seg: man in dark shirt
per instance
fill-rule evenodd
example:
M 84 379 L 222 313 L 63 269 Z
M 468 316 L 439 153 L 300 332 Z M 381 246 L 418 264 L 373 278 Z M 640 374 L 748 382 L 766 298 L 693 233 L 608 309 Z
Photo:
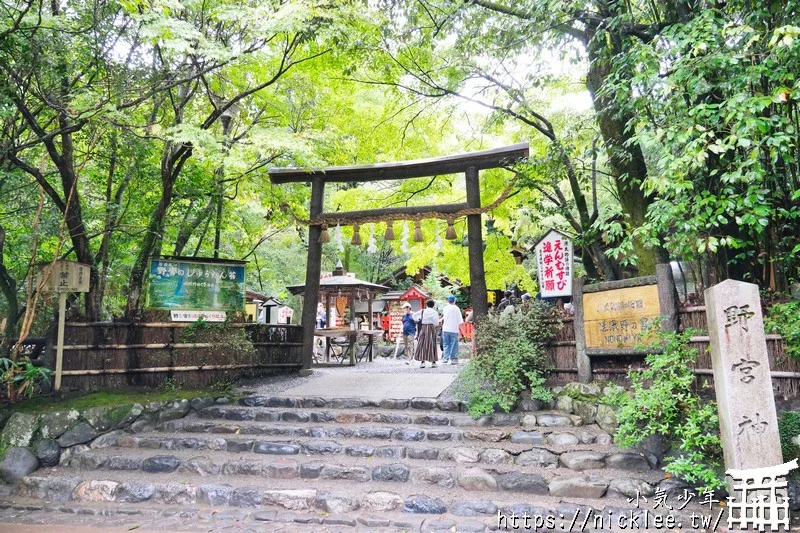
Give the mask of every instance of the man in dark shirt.
M 416 333 L 416 323 L 414 321 L 410 303 L 406 302 L 403 305 L 404 313 L 402 317 L 402 322 L 403 326 L 402 333 L 405 363 L 410 365 L 413 355 L 413 346 Z

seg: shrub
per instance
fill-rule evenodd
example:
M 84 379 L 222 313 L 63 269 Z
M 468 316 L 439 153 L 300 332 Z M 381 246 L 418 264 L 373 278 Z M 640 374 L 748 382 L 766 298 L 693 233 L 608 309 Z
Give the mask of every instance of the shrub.
M 198 350 L 199 359 L 196 364 L 207 364 L 247 362 L 256 354 L 256 350 L 245 329 L 240 327 L 233 327 L 228 323 L 209 323 L 201 318 L 184 329 L 180 337 L 180 343 L 210 343 L 211 347 Z
M 800 447 L 791 440 L 800 434 L 800 412 L 794 411 L 786 411 L 779 414 L 778 424 L 782 453 L 784 462 L 788 462 L 796 458 L 800 458 Z M 791 474 L 795 479 L 800 477 L 800 473 L 796 471 Z
M 787 354 L 795 358 L 800 359 L 800 301 L 794 301 L 777 304 L 771 307 L 765 320 L 765 330 L 775 332 L 782 334 Z
M 53 372 L 47 368 L 34 365 L 29 358 L 23 357 L 15 361 L 8 358 L 0 358 L 0 383 L 13 387 L 17 396 L 23 395 L 28 398 L 32 397 L 37 389 L 41 384 L 48 383 Z
M 478 320 L 475 325 L 476 351 L 471 361 L 460 375 L 456 385 L 455 395 L 467 403 L 469 412 L 474 417 L 494 412 L 497 407 L 507 412 L 512 409 L 523 391 L 530 390 L 533 399 L 550 400 L 550 394 L 544 387 L 544 376 L 552 367 L 552 363 L 545 354 L 544 343 L 552 338 L 554 328 L 557 324 L 552 307 L 543 302 L 535 301 L 518 307 L 512 314 L 491 314 Z
M 695 378 L 690 365 L 696 361 L 697 351 L 687 345 L 693 332 L 688 331 L 680 333 L 663 332 L 659 334 L 659 342 L 650 349 L 660 351 L 647 356 L 645 371 L 628 373 L 631 384 L 631 396 L 619 391 L 608 399 L 620 408 L 617 415 L 619 424 L 615 438 L 616 442 L 623 447 L 639 446 L 647 436 L 660 435 L 677 455 L 665 458 L 667 465 L 665 469 L 670 474 L 706 489 L 715 489 L 723 486 L 721 471 L 722 452 L 716 403 L 701 399 L 695 388 Z

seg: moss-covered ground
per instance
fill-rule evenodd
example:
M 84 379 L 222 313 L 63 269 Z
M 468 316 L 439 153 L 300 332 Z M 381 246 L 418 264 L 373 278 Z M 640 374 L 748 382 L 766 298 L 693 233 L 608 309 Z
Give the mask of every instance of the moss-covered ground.
M 14 412 L 22 412 L 34 415 L 50 412 L 75 410 L 80 411 L 93 407 L 115 407 L 137 403 L 142 404 L 158 401 L 168 401 L 212 396 L 216 397 L 223 396 L 233 397 L 230 392 L 222 393 L 215 393 L 207 389 L 198 390 L 176 389 L 115 389 L 90 392 L 83 395 L 66 397 L 59 402 L 55 402 L 49 397 L 36 397 L 24 400 L 12 405 L 2 406 L 2 410 L 6 412 L 7 416 Z

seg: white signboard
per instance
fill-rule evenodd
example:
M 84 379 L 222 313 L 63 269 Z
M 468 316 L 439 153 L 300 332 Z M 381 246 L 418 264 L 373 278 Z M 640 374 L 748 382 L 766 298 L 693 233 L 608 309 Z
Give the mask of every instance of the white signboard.
M 222 311 L 197 311 L 175 310 L 170 311 L 172 322 L 195 322 L 201 318 L 207 322 L 224 322 L 226 319 L 226 312 Z
M 44 263 L 39 265 L 39 269 L 36 281 L 38 287 L 46 275 L 46 279 L 41 289 L 46 292 L 73 293 L 84 293 L 89 291 L 90 270 L 91 266 L 72 261 L 59 260 L 52 263 Z
M 287 306 L 282 306 L 284 307 L 279 308 L 278 312 L 279 318 L 279 323 L 284 324 L 288 323 L 291 319 L 293 317 L 294 311 L 293 309 Z
M 552 230 L 536 244 L 535 248 L 538 270 L 538 277 L 541 297 L 545 298 L 552 297 L 571 296 L 572 292 L 573 260 L 573 246 L 571 240 L 563 234 L 555 230 Z

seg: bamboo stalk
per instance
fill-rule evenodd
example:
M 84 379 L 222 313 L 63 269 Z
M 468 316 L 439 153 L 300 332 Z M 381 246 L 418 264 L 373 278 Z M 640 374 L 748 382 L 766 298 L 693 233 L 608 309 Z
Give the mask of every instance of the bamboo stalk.
M 184 328 L 192 326 L 194 323 L 186 322 L 159 322 L 143 323 L 121 322 L 69 322 L 66 327 L 78 327 L 82 328 L 89 327 L 121 327 L 164 328 Z M 291 324 L 263 324 L 260 326 L 271 326 L 285 328 L 295 328 L 299 329 L 303 326 Z M 242 328 L 256 326 L 252 323 L 230 323 L 225 326 L 230 327 Z
M 185 366 L 175 367 L 157 367 L 133 369 L 121 369 L 117 368 L 109 369 L 83 370 L 71 370 L 63 371 L 62 375 L 78 376 L 116 374 L 149 373 L 198 371 L 215 370 L 245 369 L 252 368 L 278 368 L 301 367 L 303 363 L 300 362 L 296 363 L 255 364 L 210 365 Z
M 216 346 L 214 343 L 151 343 L 147 344 L 127 344 L 89 345 L 64 345 L 63 350 L 122 350 L 145 349 L 178 349 L 201 348 L 212 348 Z
M 301 346 L 304 344 L 301 342 L 251 342 L 255 346 Z
M 123 350 L 146 349 L 179 349 L 202 348 L 212 348 L 218 345 L 212 343 L 151 343 L 147 344 L 127 344 L 89 345 L 64 345 L 63 350 Z M 253 342 L 253 346 L 302 346 L 301 342 Z

